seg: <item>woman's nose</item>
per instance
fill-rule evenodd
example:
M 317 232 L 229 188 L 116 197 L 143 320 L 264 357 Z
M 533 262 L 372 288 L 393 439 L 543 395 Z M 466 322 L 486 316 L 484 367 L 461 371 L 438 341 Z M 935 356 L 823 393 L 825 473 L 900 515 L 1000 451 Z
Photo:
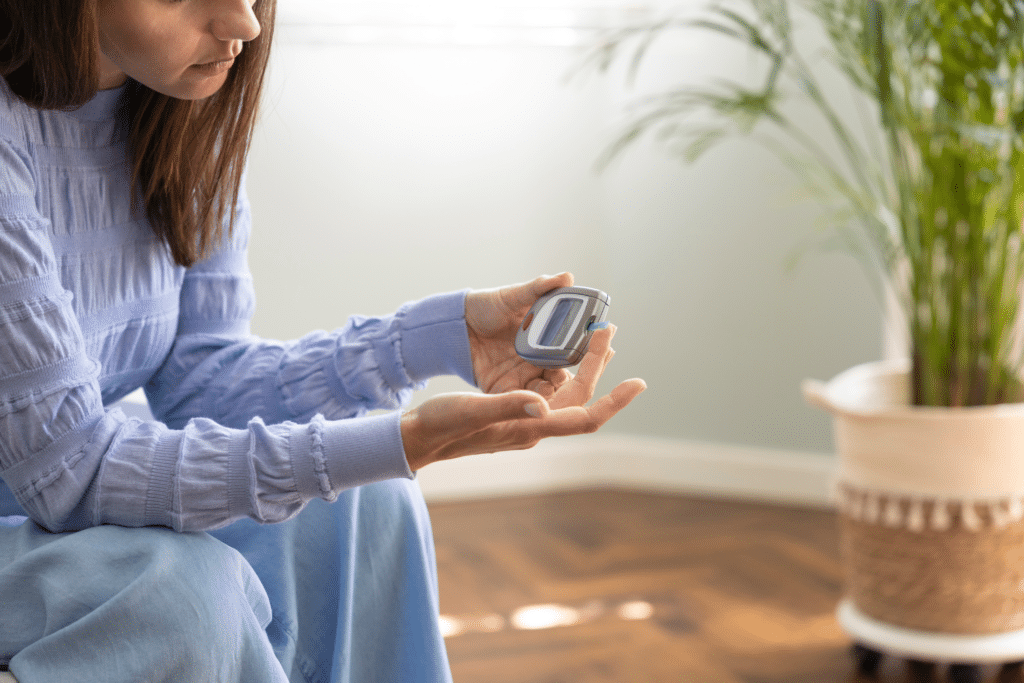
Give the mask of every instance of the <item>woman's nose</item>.
M 226 42 L 238 40 L 245 42 L 253 40 L 260 34 L 261 28 L 258 20 L 253 11 L 254 0 L 224 0 L 218 4 L 216 13 L 211 22 L 211 31 L 217 39 Z

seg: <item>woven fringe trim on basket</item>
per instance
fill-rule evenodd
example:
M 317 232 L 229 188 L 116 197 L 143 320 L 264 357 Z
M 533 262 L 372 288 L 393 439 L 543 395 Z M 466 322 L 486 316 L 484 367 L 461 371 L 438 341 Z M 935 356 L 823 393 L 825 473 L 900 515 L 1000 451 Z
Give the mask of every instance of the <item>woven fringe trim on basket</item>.
M 946 531 L 956 526 L 972 531 L 979 531 L 985 528 L 1001 529 L 1024 519 L 1024 493 L 995 498 L 977 499 L 962 499 L 899 493 L 867 489 L 844 482 L 837 482 L 834 486 L 834 494 L 842 513 L 857 521 L 920 532 L 927 530 Z

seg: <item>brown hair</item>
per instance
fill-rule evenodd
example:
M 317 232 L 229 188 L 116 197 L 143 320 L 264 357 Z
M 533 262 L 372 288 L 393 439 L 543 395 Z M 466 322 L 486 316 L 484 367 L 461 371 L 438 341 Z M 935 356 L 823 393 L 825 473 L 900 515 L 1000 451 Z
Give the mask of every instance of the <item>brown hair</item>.
M 272 40 L 276 0 L 256 0 L 253 9 L 261 28 L 260 36 L 246 44 L 219 91 L 203 101 L 182 100 L 163 95 L 131 80 L 125 102 L 129 122 L 133 177 L 132 196 L 134 206 L 141 198 L 154 233 L 166 243 L 175 262 L 186 267 L 207 255 L 222 241 L 224 224 L 232 230 L 242 175 L 256 117 Z M 0 0 L 0 72 L 14 93 L 31 106 L 41 109 L 71 110 L 87 103 L 99 88 L 97 0 Z

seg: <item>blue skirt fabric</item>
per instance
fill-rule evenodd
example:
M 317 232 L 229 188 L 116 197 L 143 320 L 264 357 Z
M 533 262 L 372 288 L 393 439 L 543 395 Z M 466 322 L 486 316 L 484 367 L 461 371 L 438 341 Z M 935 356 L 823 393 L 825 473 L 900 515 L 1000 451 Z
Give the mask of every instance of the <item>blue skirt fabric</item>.
M 395 479 L 346 490 L 333 504 L 316 499 L 292 520 L 264 527 L 247 519 L 211 533 L 177 533 L 167 529 L 105 526 L 55 535 L 22 518 L 0 518 L 0 662 L 7 662 L 20 683 L 178 681 L 266 683 L 354 683 L 358 682 L 451 683 L 443 637 L 439 629 L 436 566 L 428 511 L 415 481 Z

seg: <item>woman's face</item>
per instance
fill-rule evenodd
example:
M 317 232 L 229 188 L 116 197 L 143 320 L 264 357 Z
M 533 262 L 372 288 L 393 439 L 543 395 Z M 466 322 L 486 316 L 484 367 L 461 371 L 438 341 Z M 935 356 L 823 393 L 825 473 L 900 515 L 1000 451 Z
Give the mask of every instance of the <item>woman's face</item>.
M 98 0 L 101 90 L 116 87 L 130 77 L 160 93 L 180 99 L 201 99 L 211 96 L 223 85 L 234 60 L 243 48 L 243 43 L 258 37 L 260 26 L 252 10 L 255 0 Z

